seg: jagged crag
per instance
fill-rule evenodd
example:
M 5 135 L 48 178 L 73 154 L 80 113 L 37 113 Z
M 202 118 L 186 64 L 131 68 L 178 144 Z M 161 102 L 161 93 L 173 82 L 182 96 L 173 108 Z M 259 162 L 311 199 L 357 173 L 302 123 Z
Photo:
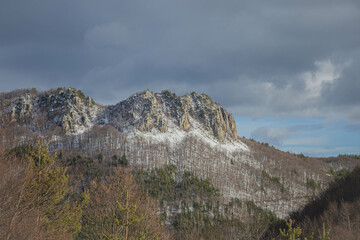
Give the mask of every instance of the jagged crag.
M 3 147 L 10 147 L 20 143 L 29 143 L 40 137 L 45 138 L 51 151 L 74 152 L 84 152 L 92 158 L 101 153 L 109 159 L 114 155 L 125 155 L 131 167 L 135 169 L 152 169 L 175 165 L 179 173 L 179 182 L 185 172 L 193 173 L 199 178 L 209 180 L 221 193 L 223 204 L 236 200 L 243 202 L 251 201 L 273 212 L 278 216 L 283 218 L 307 203 L 309 199 L 318 194 L 332 178 L 325 174 L 331 165 L 322 160 L 282 152 L 266 145 L 238 137 L 236 124 L 232 115 L 219 104 L 214 102 L 205 94 L 193 93 L 179 96 L 167 90 L 157 93 L 145 91 L 133 95 L 115 105 L 105 106 L 98 104 L 78 90 L 71 88 L 60 88 L 38 93 L 35 89 L 29 90 L 20 90 L 0 94 L 0 109 Z M 171 212 L 177 213 L 176 209 Z

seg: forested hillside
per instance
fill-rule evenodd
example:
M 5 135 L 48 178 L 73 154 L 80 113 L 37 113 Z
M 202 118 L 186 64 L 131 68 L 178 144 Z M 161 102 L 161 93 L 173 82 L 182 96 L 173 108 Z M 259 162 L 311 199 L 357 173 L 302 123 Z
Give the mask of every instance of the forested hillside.
M 330 239 L 337 240 L 347 239 L 352 240 L 359 239 L 360 233 L 360 167 L 358 166 L 351 171 L 345 171 L 343 170 L 331 173 L 335 176 L 335 181 L 331 182 L 327 188 L 322 194 L 311 201 L 303 208 L 291 214 L 290 218 L 295 219 L 295 226 L 301 228 L 304 236 L 308 236 L 312 233 L 318 234 L 319 229 L 321 233 L 324 225 L 329 233 Z
M 1 239 L 270 239 L 285 239 L 292 234 L 300 235 L 296 227 L 302 228 L 302 236 L 310 239 L 312 231 L 316 235 L 324 223 L 334 240 L 338 239 L 341 234 L 355 239 L 359 222 L 357 214 L 357 195 L 351 195 L 351 191 L 357 186 L 356 171 L 349 173 L 358 163 L 358 156 L 342 155 L 330 158 L 313 158 L 298 154 L 283 152 L 267 144 L 235 136 L 236 126 L 231 114 L 204 94 L 193 93 L 178 97 L 169 91 L 154 93 L 147 91 L 138 93 L 115 105 L 105 106 L 97 104 L 79 90 L 71 88 L 57 88 L 42 93 L 32 89 L 0 94 L 0 190 L 1 196 L 0 223 Z M 289 216 L 295 219 L 295 226 L 292 221 L 284 222 Z
M 50 154 L 43 143 L 36 145 L 25 145 L 1 152 L 1 186 L 1 237 L 5 239 L 123 239 L 168 239 L 249 239 L 261 236 L 270 224 L 277 220 L 275 215 L 258 207 L 252 202 L 241 202 L 238 198 L 225 205 L 218 190 L 207 180 L 200 179 L 190 172 L 181 173 L 173 166 L 150 170 L 131 169 L 126 166 L 126 157 L 113 156 L 111 164 L 104 164 L 105 160 L 100 154 L 96 160 L 80 154 L 66 156 L 63 152 L 56 155 Z M 241 219 L 235 212 L 246 208 L 246 218 Z
M 252 201 L 244 202 L 238 199 L 233 199 L 229 202 L 225 201 L 218 189 L 213 186 L 209 180 L 196 177 L 193 173 L 187 171 L 181 172 L 173 165 L 147 170 L 128 167 L 126 156 L 113 156 L 108 161 L 101 153 L 94 159 L 81 153 L 64 153 L 60 152 L 56 155 L 50 154 L 42 142 L 35 145 L 24 145 L 8 150 L 1 150 L 0 173 L 1 208 L 0 237 L 6 239 L 123 239 L 171 239 L 289 239 L 279 230 L 290 231 L 300 227 L 303 236 L 311 237 L 315 232 L 315 239 L 321 239 L 323 223 L 331 239 L 357 239 L 359 231 L 359 182 L 360 171 L 358 167 L 351 172 L 341 171 L 332 171 L 335 181 L 320 195 L 303 208 L 289 217 L 296 221 L 291 230 L 271 212 L 255 205 Z

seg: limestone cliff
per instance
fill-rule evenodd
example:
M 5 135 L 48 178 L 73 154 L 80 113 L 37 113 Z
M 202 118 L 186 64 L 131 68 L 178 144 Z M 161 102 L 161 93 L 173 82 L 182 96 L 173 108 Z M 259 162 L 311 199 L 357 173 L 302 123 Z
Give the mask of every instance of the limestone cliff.
M 177 125 L 182 130 L 187 131 L 192 128 L 191 119 L 198 122 L 221 142 L 227 139 L 237 140 L 237 133 L 236 124 L 231 114 L 228 114 L 224 108 L 218 104 L 214 103 L 207 95 L 194 93 L 183 96 L 179 96 L 167 90 L 160 93 L 153 93 L 147 90 L 133 95 L 127 99 L 114 106 L 110 106 L 104 113 L 103 118 L 98 118 L 98 122 L 101 124 L 109 123 L 116 127 L 119 131 L 127 131 L 131 128 L 135 128 L 140 131 L 145 132 L 149 132 L 153 129 L 157 129 L 161 132 L 167 132 L 169 121 Z

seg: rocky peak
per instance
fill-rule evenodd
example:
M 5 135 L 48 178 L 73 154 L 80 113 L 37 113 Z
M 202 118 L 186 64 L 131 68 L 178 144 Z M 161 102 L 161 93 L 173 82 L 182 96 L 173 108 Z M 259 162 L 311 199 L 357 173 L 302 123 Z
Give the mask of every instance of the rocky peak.
M 180 97 L 173 93 L 167 90 L 168 91 L 163 91 L 161 95 L 172 117 L 176 119 L 180 128 L 184 130 L 188 130 L 192 127 L 190 122 L 190 118 L 194 119 L 203 124 L 206 128 L 211 130 L 214 136 L 223 142 L 226 138 L 237 139 L 237 133 L 236 124 L 231 114 L 228 114 L 226 110 L 218 103 L 214 103 L 208 95 L 204 94 L 198 94 L 194 92 Z
M 74 88 L 58 88 L 43 92 L 38 92 L 35 90 L 30 90 L 18 91 L 14 97 L 10 98 L 7 107 L 11 119 L 17 121 L 21 124 L 26 118 L 28 123 L 29 122 L 35 123 L 30 119 L 40 119 L 47 122 L 43 124 L 47 128 L 55 124 L 61 127 L 61 129 L 67 133 L 78 133 L 79 129 L 84 129 L 90 126 L 94 113 L 99 106 L 90 97 L 86 97 L 82 91 Z M 36 130 L 38 126 L 34 125 L 32 129 Z
M 91 126 L 94 119 L 97 111 L 99 107 L 90 97 L 86 97 L 82 91 L 74 88 L 58 88 L 58 89 L 50 91 L 38 98 L 38 103 L 40 108 L 48 112 L 48 117 L 55 120 L 64 131 L 69 134 L 74 133 L 78 133 L 83 131 L 87 128 Z
M 160 93 L 155 93 L 148 90 L 134 94 L 127 99 L 113 106 L 109 106 L 103 119 L 99 124 L 109 123 L 122 132 L 129 131 L 134 128 L 142 132 L 149 132 L 155 129 L 161 132 L 165 132 L 169 129 L 169 124 L 177 126 L 184 131 L 188 131 L 193 127 L 191 121 L 197 121 L 206 129 L 220 141 L 227 139 L 237 139 L 237 133 L 235 121 L 231 115 L 227 113 L 225 109 L 218 104 L 213 102 L 210 97 L 205 94 L 199 94 L 195 93 L 178 96 L 169 90 L 165 90 Z
M 225 109 L 218 104 L 213 102 L 210 97 L 205 94 L 199 94 L 195 93 L 178 96 L 169 90 L 165 90 L 160 93 L 154 93 L 148 90 L 134 94 L 117 105 L 109 107 L 109 112 L 110 122 L 114 123 L 119 131 L 126 131 L 133 126 L 140 131 L 147 132 L 157 129 L 161 132 L 167 132 L 170 121 L 184 131 L 188 131 L 193 127 L 191 121 L 196 121 L 203 125 L 205 129 L 209 130 L 216 138 L 222 142 L 226 139 L 237 139 L 237 131 L 235 122 L 231 114 L 228 114 Z
M 189 113 L 189 102 L 178 96 L 174 93 L 168 90 L 163 90 L 159 96 L 161 98 L 165 105 L 168 113 L 176 122 L 179 127 L 183 130 L 188 131 L 192 126 L 190 122 Z
M 95 105 L 95 101 L 90 98 L 91 97 L 86 97 L 82 91 L 74 88 L 59 88 L 55 90 L 55 89 L 45 92 L 39 96 L 38 102 L 41 107 L 49 108 L 54 109 L 63 109 L 67 107 L 75 107 L 80 108 L 86 106 L 90 107 L 94 105 Z
M 197 119 L 208 127 L 212 129 L 214 136 L 218 138 L 221 142 L 222 141 L 227 138 L 236 139 L 237 137 L 237 131 L 236 124 L 231 114 L 228 114 L 226 110 L 218 103 L 214 103 L 210 97 L 206 94 L 202 94 L 192 93 L 190 96 L 192 100 L 192 104 L 190 104 L 190 115 Z M 189 97 L 186 98 L 189 99 Z
M 143 132 L 147 132 L 152 130 L 154 128 L 158 129 L 161 132 L 165 132 L 167 129 L 167 120 L 155 94 L 148 90 L 141 92 L 137 93 L 131 96 L 127 99 L 115 105 L 108 108 L 108 116 L 109 120 L 118 130 L 123 131 L 127 131 L 131 128 L 135 128 Z
M 108 124 L 113 126 L 121 132 L 125 132 L 132 131 L 134 128 L 142 132 L 150 132 L 155 129 L 161 132 L 167 132 L 170 125 L 179 127 L 182 131 L 188 131 L 192 129 L 195 121 L 201 124 L 203 130 L 207 130 L 221 142 L 227 139 L 237 139 L 237 134 L 236 125 L 232 115 L 227 113 L 225 109 L 220 105 L 212 101 L 210 97 L 205 94 L 198 94 L 194 92 L 183 96 L 178 96 L 169 90 L 165 90 L 160 93 L 154 93 L 148 90 L 134 94 L 127 99 L 115 105 L 105 107 L 97 104 L 89 97 L 86 97 L 82 91 L 74 88 L 60 88 L 42 92 L 23 92 L 10 100 L 10 114 L 12 118 L 20 119 L 26 117 L 33 118 L 39 115 L 45 116 L 48 127 L 54 124 L 58 126 L 67 134 L 78 134 L 90 128 L 95 124 L 103 125 Z

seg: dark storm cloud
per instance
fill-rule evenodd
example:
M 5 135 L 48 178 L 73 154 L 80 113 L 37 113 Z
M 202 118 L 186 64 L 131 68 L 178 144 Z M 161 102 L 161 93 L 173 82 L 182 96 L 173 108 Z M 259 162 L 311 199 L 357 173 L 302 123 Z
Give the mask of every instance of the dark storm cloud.
M 23 87 L 36 87 L 42 89 L 59 86 L 75 86 L 102 103 L 114 103 L 137 91 L 148 89 L 156 91 L 169 88 L 180 94 L 194 91 L 205 92 L 237 114 L 256 116 L 273 115 L 283 116 L 290 115 L 311 115 L 331 116 L 340 113 L 352 119 L 359 117 L 359 85 L 360 17 L 359 1 L 239 1 L 231 0 L 227 1 L 191 0 L 179 1 L 158 0 L 152 1 L 98 1 L 92 0 L 64 1 L 24 1 L 3 0 L 0 7 L 0 78 L 2 91 Z

